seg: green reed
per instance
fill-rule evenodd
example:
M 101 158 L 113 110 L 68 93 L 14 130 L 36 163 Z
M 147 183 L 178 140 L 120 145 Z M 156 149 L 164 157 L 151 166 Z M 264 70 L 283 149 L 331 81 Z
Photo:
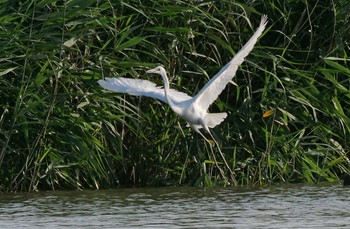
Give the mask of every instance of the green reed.
M 21 2 L 4 0 L 0 4 L 0 189 L 6 191 L 74 188 L 103 188 L 125 186 L 187 185 L 204 186 L 220 186 L 225 184 L 219 167 L 229 176 L 215 149 L 186 127 L 186 123 L 175 115 L 168 106 L 149 98 L 142 98 L 106 92 L 99 87 L 97 80 L 105 76 L 114 77 L 122 76 L 146 79 L 162 84 L 160 77 L 145 74 L 146 69 L 162 63 L 168 71 L 172 87 L 193 95 L 236 53 L 255 31 L 263 13 L 269 16 L 268 27 L 253 51 L 239 70 L 232 85 L 228 86 L 210 110 L 214 112 L 228 111 L 229 115 L 223 124 L 214 129 L 227 160 L 234 171 L 236 179 L 240 185 L 261 185 L 279 182 L 303 182 L 338 181 L 341 175 L 349 171 L 349 87 L 349 50 L 348 3 L 328 1 L 314 4 L 293 0 L 281 2 L 193 1 L 91 1 L 73 0 L 69 1 L 35 0 Z M 274 111 L 269 117 L 261 118 L 269 109 Z

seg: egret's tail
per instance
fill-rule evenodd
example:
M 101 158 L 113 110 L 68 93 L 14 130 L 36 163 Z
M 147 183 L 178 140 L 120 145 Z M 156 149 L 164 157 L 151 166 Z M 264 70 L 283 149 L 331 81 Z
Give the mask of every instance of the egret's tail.
M 208 113 L 205 118 L 206 123 L 209 128 L 213 128 L 218 125 L 227 117 L 227 113 L 223 112 L 224 113 Z

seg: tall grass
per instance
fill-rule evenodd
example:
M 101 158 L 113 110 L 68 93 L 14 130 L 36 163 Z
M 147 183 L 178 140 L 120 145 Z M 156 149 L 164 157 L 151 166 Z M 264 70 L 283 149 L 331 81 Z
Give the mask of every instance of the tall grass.
M 295 0 L 254 2 L 220 1 L 108 1 L 76 0 L 66 1 L 44 0 L 14 1 L 4 0 L 0 4 L 0 189 L 9 191 L 22 190 L 77 188 L 101 188 L 136 185 L 204 185 L 209 186 L 224 185 L 224 181 L 214 161 L 211 146 L 192 131 L 168 107 L 155 100 L 104 92 L 95 81 L 105 76 L 120 76 L 149 79 L 161 85 L 161 78 L 145 74 L 145 70 L 158 64 L 164 65 L 170 75 L 172 87 L 193 95 L 236 53 L 255 31 L 262 14 L 269 15 L 268 28 L 235 77 L 234 85 L 230 85 L 210 109 L 212 111 L 229 111 L 229 117 L 215 130 L 226 158 L 234 171 L 239 184 L 266 184 L 280 182 L 302 182 L 337 181 L 343 173 L 349 172 L 349 76 L 349 5 L 344 1 L 329 1 L 310 3 Z M 219 166 L 229 175 L 218 156 Z M 266 111 L 271 111 L 268 117 L 261 118 Z

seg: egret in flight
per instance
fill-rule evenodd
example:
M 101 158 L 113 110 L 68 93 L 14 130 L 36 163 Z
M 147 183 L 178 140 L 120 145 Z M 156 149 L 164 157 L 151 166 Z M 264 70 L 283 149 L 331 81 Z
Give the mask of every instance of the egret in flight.
M 192 97 L 185 93 L 169 88 L 169 81 L 166 74 L 166 71 L 161 65 L 145 72 L 149 73 L 160 74 L 164 82 L 164 87 L 156 86 L 156 84 L 147 80 L 135 79 L 119 77 L 117 78 L 106 78 L 97 82 L 105 89 L 115 92 L 131 94 L 130 95 L 151 97 L 162 101 L 169 104 L 172 110 L 188 122 L 189 126 L 208 141 L 206 137 L 201 133 L 200 129 L 203 128 L 211 137 L 219 148 L 218 144 L 215 140 L 210 131 L 210 128 L 213 128 L 218 125 L 227 117 L 227 113 L 208 113 L 209 106 L 215 101 L 235 75 L 238 68 L 242 63 L 247 55 L 251 52 L 258 39 L 264 30 L 267 23 L 267 17 L 265 14 L 261 19 L 260 25 L 255 33 L 238 53 L 200 90 L 198 94 Z M 223 158 L 232 175 L 232 172 L 222 155 Z

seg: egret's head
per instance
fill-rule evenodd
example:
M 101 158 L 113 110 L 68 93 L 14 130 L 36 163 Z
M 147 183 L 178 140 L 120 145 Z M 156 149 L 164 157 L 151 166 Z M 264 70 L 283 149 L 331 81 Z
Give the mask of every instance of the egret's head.
M 151 73 L 163 75 L 167 72 L 165 70 L 162 66 L 159 66 L 153 69 L 147 70 L 146 73 Z

